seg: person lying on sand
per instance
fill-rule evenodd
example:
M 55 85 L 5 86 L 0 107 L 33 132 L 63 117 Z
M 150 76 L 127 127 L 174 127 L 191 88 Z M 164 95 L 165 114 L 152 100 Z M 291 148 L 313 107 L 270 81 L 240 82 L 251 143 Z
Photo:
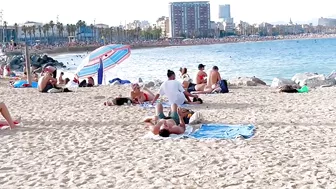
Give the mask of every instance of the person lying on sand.
M 131 98 L 134 103 L 140 104 L 144 102 L 152 101 L 155 97 L 155 95 L 148 89 L 144 87 L 142 92 L 139 85 L 140 84 L 134 83 L 136 84 L 132 84 Z
M 15 121 L 14 122 L 10 114 L 6 105 L 2 102 L 0 104 L 0 112 L 3 117 L 4 117 L 7 122 L 8 126 L 10 126 L 11 130 L 12 129 L 14 128 L 16 124 L 20 123 L 20 119 Z M 6 126 L 5 122 L 2 126 Z M 0 123 L 1 125 L 2 123 L 2 122 Z
M 159 92 L 152 101 L 152 103 L 153 105 L 160 96 L 161 95 L 163 95 L 167 96 L 169 103 L 170 104 L 174 104 L 181 105 L 187 103 L 192 103 L 189 97 L 193 97 L 198 99 L 198 96 L 196 95 L 191 94 L 187 91 L 184 90 L 181 83 L 175 80 L 175 74 L 173 71 L 169 70 L 168 69 L 167 74 L 168 80 L 161 84 Z
M 184 133 L 186 128 L 184 120 L 185 111 L 184 113 L 181 109 L 178 109 L 176 104 L 171 105 L 171 110 L 168 117 L 164 115 L 163 111 L 163 107 L 162 104 L 157 104 L 156 108 L 157 122 L 158 123 L 154 124 L 150 121 L 146 119 L 146 123 L 150 130 L 153 134 L 162 136 L 163 137 L 169 137 L 171 133 L 172 134 L 182 134 Z
M 219 84 L 221 80 L 221 77 L 219 72 L 219 68 L 217 66 L 213 66 L 212 70 L 210 72 L 207 85 L 204 87 L 203 91 L 197 91 L 192 93 L 197 94 L 206 94 L 218 91 L 222 90 L 221 89 Z

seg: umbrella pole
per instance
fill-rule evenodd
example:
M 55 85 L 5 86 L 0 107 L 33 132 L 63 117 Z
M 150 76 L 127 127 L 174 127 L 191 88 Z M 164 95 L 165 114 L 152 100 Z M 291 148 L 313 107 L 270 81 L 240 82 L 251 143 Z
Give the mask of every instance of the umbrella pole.
M 31 70 L 30 59 L 28 46 L 26 43 L 25 48 L 26 65 L 27 81 L 30 87 L 32 84 L 31 72 L 30 68 Z

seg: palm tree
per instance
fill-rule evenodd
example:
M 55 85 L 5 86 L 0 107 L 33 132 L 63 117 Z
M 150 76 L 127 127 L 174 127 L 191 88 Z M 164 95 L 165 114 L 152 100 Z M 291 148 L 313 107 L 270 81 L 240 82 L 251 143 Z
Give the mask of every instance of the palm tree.
M 24 25 L 22 27 L 22 31 L 24 32 L 25 42 L 27 42 L 27 35 L 28 27 Z
M 50 29 L 50 25 L 49 24 L 44 24 L 42 27 L 45 40 L 46 38 L 47 44 L 49 42 L 48 37 L 48 33 Z
M 3 38 L 4 36 L 3 41 L 6 42 L 7 42 L 7 21 L 5 21 L 3 22 L 4 26 L 3 24 L 4 29 Z
M 19 39 L 18 35 L 18 32 L 19 28 L 18 30 L 18 25 L 16 22 L 14 25 L 15 31 L 15 35 L 14 40 L 19 40 L 18 37 Z
M 72 25 L 68 24 L 67 23 L 66 28 L 68 36 L 71 36 L 71 26 Z
M 94 41 L 95 37 L 94 38 L 95 34 L 94 36 L 94 30 L 95 28 L 93 24 L 90 25 L 90 26 L 92 34 L 92 41 Z
M 53 42 L 54 34 L 54 27 L 55 25 L 53 21 L 51 20 L 49 23 L 50 29 L 51 27 L 52 35 L 52 40 Z
M 36 27 L 35 26 L 31 26 L 32 33 L 34 37 L 34 40 L 36 40 Z
M 59 21 L 58 23 L 57 21 L 56 26 L 58 34 L 58 37 L 60 41 L 61 35 L 61 26 L 62 28 L 61 24 L 62 25 Z
M 30 42 L 32 39 L 32 27 L 30 26 L 28 27 L 27 28 L 28 34 L 30 37 Z
M 39 39 L 42 40 L 42 26 L 40 24 L 38 27 L 39 37 Z

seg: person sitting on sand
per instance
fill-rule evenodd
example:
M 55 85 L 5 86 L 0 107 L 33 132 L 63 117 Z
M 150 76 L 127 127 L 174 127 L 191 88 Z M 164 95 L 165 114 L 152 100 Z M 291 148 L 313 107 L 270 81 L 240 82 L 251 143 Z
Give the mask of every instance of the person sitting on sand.
M 65 73 L 61 72 L 58 80 L 58 83 L 61 85 L 65 84 L 65 80 L 63 78 L 64 74 Z
M 153 100 L 155 96 L 151 91 L 144 87 L 142 92 L 140 89 L 140 88 L 139 84 L 136 83 L 131 85 L 132 86 L 131 97 L 132 101 L 138 104 L 140 104 L 144 102 L 152 101 Z
M 198 70 L 199 70 L 196 77 L 196 84 L 206 84 L 207 82 L 207 77 L 206 79 L 207 75 L 205 71 L 204 72 L 205 66 L 206 65 L 200 64 L 198 66 Z
M 160 95 L 164 95 L 167 96 L 169 103 L 170 104 L 174 104 L 181 105 L 185 103 L 191 103 L 192 103 L 189 97 L 199 98 L 197 97 L 199 96 L 191 94 L 188 92 L 184 90 L 181 83 L 175 80 L 175 74 L 173 71 L 169 70 L 168 69 L 167 74 L 168 80 L 162 83 L 162 84 L 160 87 L 159 93 L 157 94 L 156 95 L 152 101 L 152 103 L 153 105 L 156 101 L 160 96 Z M 187 102 L 186 101 L 187 98 Z
M 20 123 L 20 119 L 15 121 L 14 122 L 10 114 L 6 105 L 2 102 L 0 104 L 0 112 L 3 117 L 4 117 L 7 122 L 7 123 L 6 123 L 1 122 L 0 125 L 3 126 L 7 126 L 8 123 L 8 125 L 8 127 L 9 125 L 12 130 L 14 128 L 16 124 Z
M 183 88 L 189 92 L 189 93 L 195 91 L 203 91 L 206 85 L 205 83 L 200 84 L 196 84 L 192 83 L 192 80 L 187 73 L 187 69 L 185 68 L 180 68 L 181 76 L 182 80 L 183 80 L 182 84 Z
M 92 77 L 88 77 L 88 78 L 87 82 L 86 80 L 83 80 L 83 81 L 79 83 L 79 87 L 93 87 L 95 85 L 94 80 Z
M 171 110 L 168 117 L 164 115 L 163 111 L 163 107 L 162 104 L 157 104 L 156 109 L 156 115 L 157 115 L 156 119 L 157 123 L 153 124 L 149 119 L 145 121 L 149 127 L 150 131 L 154 134 L 156 135 L 160 135 L 162 137 L 169 137 L 171 133 L 172 134 L 182 134 L 185 132 L 186 126 L 184 121 L 184 117 L 185 113 L 179 108 L 178 109 L 176 104 L 172 104 L 171 106 Z
M 69 78 L 65 78 L 65 85 L 67 85 L 70 81 L 70 79 Z
M 45 93 L 52 89 L 62 90 L 62 92 L 72 92 L 66 88 L 62 89 L 62 88 L 56 86 L 57 81 L 53 76 L 54 71 L 55 71 L 53 67 L 50 66 L 44 70 L 43 75 L 43 76 L 39 78 L 38 83 L 38 91 L 41 92 Z
M 206 94 L 218 91 L 222 90 L 221 89 L 219 84 L 221 80 L 221 77 L 219 72 L 219 68 L 217 66 L 213 66 L 212 70 L 210 72 L 207 85 L 205 86 L 203 91 L 197 91 L 193 93 L 196 94 Z

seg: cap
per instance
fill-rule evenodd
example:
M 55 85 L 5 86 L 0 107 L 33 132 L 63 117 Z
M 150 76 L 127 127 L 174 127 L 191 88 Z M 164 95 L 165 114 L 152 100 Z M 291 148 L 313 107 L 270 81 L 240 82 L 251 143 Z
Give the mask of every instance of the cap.
M 206 66 L 203 64 L 199 64 L 198 67 L 198 69 L 204 68 Z
M 57 69 L 55 67 L 51 66 L 47 66 L 44 70 L 44 72 L 50 72 L 51 73 L 55 71 Z

